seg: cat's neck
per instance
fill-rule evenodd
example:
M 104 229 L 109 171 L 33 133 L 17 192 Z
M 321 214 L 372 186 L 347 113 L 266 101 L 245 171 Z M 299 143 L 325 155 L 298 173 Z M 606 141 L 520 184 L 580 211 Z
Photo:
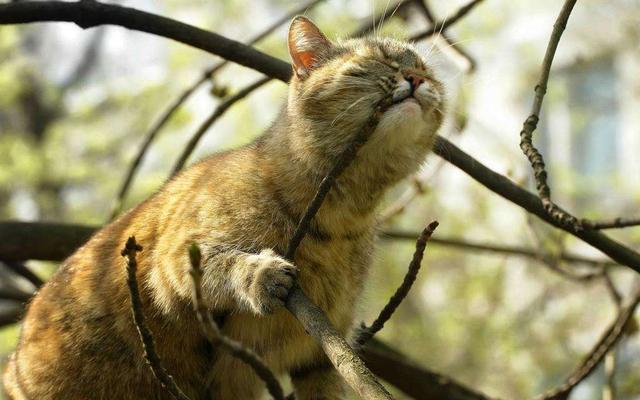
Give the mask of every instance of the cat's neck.
M 283 111 L 271 129 L 258 142 L 261 166 L 260 170 L 284 209 L 295 219 L 301 216 L 317 191 L 323 179 L 338 160 L 336 156 L 323 154 L 316 150 L 308 148 L 303 151 L 295 139 L 310 134 L 302 130 L 311 129 L 292 122 Z M 363 165 L 357 157 L 337 180 L 327 196 L 315 221 L 322 221 L 322 229 L 328 230 L 330 234 L 347 235 L 370 228 L 375 223 L 375 209 L 389 184 L 384 176 L 380 176 L 377 166 Z

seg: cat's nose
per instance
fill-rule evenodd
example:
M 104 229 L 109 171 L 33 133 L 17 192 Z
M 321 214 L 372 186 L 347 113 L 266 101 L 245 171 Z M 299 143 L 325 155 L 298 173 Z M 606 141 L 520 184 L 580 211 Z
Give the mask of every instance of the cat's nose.
M 413 73 L 405 73 L 404 75 L 404 79 L 409 83 L 411 87 L 411 91 L 414 92 L 416 91 L 419 85 L 425 82 L 425 78 Z

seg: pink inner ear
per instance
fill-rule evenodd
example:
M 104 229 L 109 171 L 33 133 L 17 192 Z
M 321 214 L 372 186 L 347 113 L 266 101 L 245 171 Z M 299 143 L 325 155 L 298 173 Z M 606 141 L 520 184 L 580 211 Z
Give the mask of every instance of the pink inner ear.
M 312 68 L 315 61 L 314 53 L 309 51 L 306 51 L 298 53 L 298 57 L 303 66 L 307 69 L 311 69 Z

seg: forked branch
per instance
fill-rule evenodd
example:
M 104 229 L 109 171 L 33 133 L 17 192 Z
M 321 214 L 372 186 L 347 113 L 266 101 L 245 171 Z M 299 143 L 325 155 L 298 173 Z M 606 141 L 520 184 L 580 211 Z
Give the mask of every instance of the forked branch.
M 555 23 L 545 54 L 539 80 L 535 88 L 535 96 L 530 114 L 525 121 L 520 135 L 521 139 L 520 146 L 523 152 L 527 157 L 533 169 L 538 193 L 545 209 L 550 216 L 561 224 L 576 231 L 584 229 L 581 222 L 575 217 L 552 202 L 550 188 L 547 182 L 547 174 L 543 157 L 532 143 L 532 136 L 537 126 L 542 105 L 546 91 L 552 63 L 562 34 L 566 27 L 568 19 L 577 0 L 566 0 Z

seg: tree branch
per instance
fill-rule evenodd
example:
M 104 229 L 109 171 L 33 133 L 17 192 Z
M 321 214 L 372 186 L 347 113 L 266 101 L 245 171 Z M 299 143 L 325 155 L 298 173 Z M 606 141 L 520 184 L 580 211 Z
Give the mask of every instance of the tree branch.
M 262 86 L 271 80 L 271 77 L 263 77 L 242 89 L 235 94 L 229 97 L 219 104 L 210 116 L 204 121 L 193 135 L 185 147 L 172 171 L 172 177 L 181 170 L 188 159 L 201 139 L 210 127 L 230 108 L 236 103 L 244 98 L 258 88 Z
M 354 337 L 353 342 L 356 348 L 360 348 L 368 341 L 379 331 L 383 328 L 384 324 L 389 320 L 397 308 L 407 295 L 413 284 L 421 267 L 421 264 L 426 246 L 433 233 L 439 224 L 437 221 L 433 221 L 421 232 L 416 241 L 415 251 L 405 276 L 401 285 L 395 292 L 373 323 L 368 327 L 362 323 L 361 327 Z
M 228 60 L 224 59 L 214 64 L 205 70 L 203 74 L 192 84 L 186 89 L 182 93 L 161 115 L 145 136 L 145 138 L 124 179 L 119 190 L 117 197 L 111 212 L 110 220 L 114 219 L 121 210 L 125 198 L 127 194 L 132 181 L 148 149 L 157 136 L 159 132 L 188 98 L 201 86 L 210 79 L 219 70 L 228 64 Z M 295 15 L 302 13 L 315 6 L 325 0 L 311 0 L 280 18 L 246 42 L 247 46 L 251 46 L 265 38 L 279 27 L 290 20 Z
M 201 254 L 200 250 L 196 244 L 192 244 L 192 246 L 188 249 L 191 267 L 189 272 L 191 276 L 192 286 L 192 299 L 194 310 L 201 327 L 202 332 L 212 345 L 221 347 L 230 354 L 244 362 L 252 368 L 259 378 L 264 381 L 271 396 L 277 400 L 285 400 L 284 393 L 277 379 L 273 373 L 266 365 L 259 355 L 254 352 L 250 349 L 245 347 L 241 343 L 226 336 L 222 333 L 213 318 L 203 301 L 201 285 L 202 276 L 201 263 Z
M 0 261 L 9 269 L 16 274 L 24 278 L 30 282 L 36 289 L 41 287 L 44 283 L 41 278 L 40 278 L 32 271 L 25 265 L 19 262 L 13 261 Z
M 487 188 L 514 203 L 552 225 L 564 230 L 581 239 L 601 251 L 615 261 L 640 273 L 640 254 L 612 239 L 600 232 L 592 230 L 576 231 L 552 218 L 544 208 L 540 199 L 528 191 L 516 185 L 507 178 L 491 170 L 461 150 L 446 139 L 437 137 L 434 152 L 460 169 Z
M 539 251 L 531 248 L 519 246 L 511 246 L 487 243 L 477 242 L 454 238 L 446 238 L 438 237 L 429 239 L 431 244 L 443 246 L 487 252 L 519 256 L 544 262 L 547 257 Z M 562 253 L 557 256 L 557 259 L 564 262 L 587 265 L 591 267 L 609 267 L 619 265 L 606 259 L 598 259 L 585 257 L 569 253 Z M 389 229 L 381 231 L 381 238 L 384 240 L 413 240 L 418 234 L 414 232 Z
M 137 267 L 136 253 L 143 250 L 137 243 L 132 235 L 127 241 L 121 253 L 121 255 L 127 259 L 127 283 L 129 290 L 131 301 L 131 307 L 134 323 L 139 334 L 141 342 L 143 346 L 144 356 L 155 377 L 166 390 L 170 393 L 172 397 L 178 400 L 190 400 L 177 385 L 172 377 L 166 370 L 162 364 L 161 360 L 156 351 L 152 334 L 146 322 L 142 308 L 143 308 L 136 277 Z
M 286 302 L 286 307 L 298 320 L 309 334 L 318 340 L 329 359 L 341 376 L 362 399 L 393 399 L 386 390 L 377 380 L 346 341 L 335 329 L 323 311 L 308 298 L 299 286 L 295 285 Z M 382 114 L 392 103 L 391 97 L 387 97 L 380 101 L 372 115 L 340 155 L 332 168 L 322 181 L 314 196 L 300 220 L 288 244 L 284 257 L 292 262 L 298 247 L 306 235 L 311 222 L 322 204 L 324 199 L 341 173 L 346 169 L 355 158 L 358 150 L 367 140 L 376 127 Z
M 115 25 L 168 38 L 208 52 L 285 82 L 289 80 L 292 72 L 287 63 L 238 42 L 193 26 L 164 17 L 132 8 L 98 2 L 94 0 L 85 0 L 73 2 L 51 1 L 25 2 L 6 4 L 0 4 L 0 24 L 16 24 L 40 22 L 72 22 L 84 29 L 102 25 Z
M 0 313 L 0 328 L 11 325 L 15 324 L 20 321 L 22 317 L 24 312 L 23 307 L 17 307 L 12 309 L 6 310 Z
M 572 390 L 589 375 L 590 375 L 604 358 L 607 353 L 612 350 L 625 333 L 625 329 L 627 325 L 632 318 L 636 309 L 640 303 L 640 285 L 638 285 L 635 290 L 628 305 L 621 308 L 615 320 L 606 330 L 592 349 L 578 366 L 561 385 L 536 398 L 536 400 L 561 400 L 566 399 Z
M 525 121 L 520 135 L 521 139 L 520 146 L 523 152 L 527 157 L 533 169 L 538 192 L 544 208 L 555 221 L 575 231 L 581 231 L 583 227 L 579 220 L 552 202 L 550 188 L 547 182 L 547 174 L 544 161 L 542 156 L 532 143 L 532 136 L 537 126 L 542 105 L 546 90 L 552 64 L 562 34 L 566 27 L 568 19 L 577 0 L 566 0 L 555 23 L 543 60 L 540 78 L 535 88 L 535 95 L 530 115 Z
M 413 363 L 404 355 L 390 348 L 374 338 L 362 348 L 361 353 L 366 364 L 374 373 L 415 400 L 432 400 L 436 399 L 457 400 L 494 400 L 494 399 L 465 386 L 451 378 L 428 370 Z
M 411 37 L 410 40 L 415 41 L 420 40 L 438 33 L 446 31 L 450 27 L 456 23 L 469 13 L 474 8 L 484 0 L 473 0 L 468 3 L 460 8 L 450 17 L 444 19 L 438 22 L 434 23 L 432 27 L 426 30 Z

